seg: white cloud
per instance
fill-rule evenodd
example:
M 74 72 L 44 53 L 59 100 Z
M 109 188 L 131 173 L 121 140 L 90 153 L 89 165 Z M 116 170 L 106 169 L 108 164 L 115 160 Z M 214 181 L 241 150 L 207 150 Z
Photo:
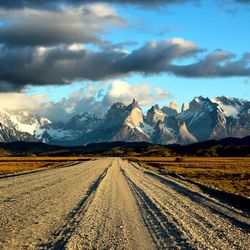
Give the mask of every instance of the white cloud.
M 131 84 L 125 81 L 118 80 L 111 83 L 102 83 L 94 85 L 92 84 L 87 84 L 77 91 L 70 93 L 68 97 L 63 98 L 57 102 L 49 101 L 48 102 L 49 96 L 43 94 L 29 95 L 26 93 L 0 93 L 0 97 L 1 101 L 0 108 L 11 110 L 25 110 L 34 111 L 35 113 L 44 115 L 53 121 L 66 121 L 74 115 L 81 112 L 105 112 L 114 102 L 122 102 L 127 105 L 132 102 L 133 98 L 137 99 L 142 107 L 155 104 L 157 102 L 171 97 L 170 93 L 163 89 L 158 87 L 153 87 L 147 83 Z
M 48 97 L 47 95 L 43 94 L 29 95 L 26 93 L 0 93 L 0 100 L 1 100 L 0 104 L 0 108 L 5 109 L 11 111 L 17 110 L 21 110 L 34 111 L 40 108 L 43 103 L 45 103 Z
M 154 104 L 157 102 L 171 97 L 171 94 L 167 91 L 161 88 L 157 87 L 152 87 L 149 83 L 129 84 L 130 83 L 124 81 L 116 80 L 110 84 L 108 91 L 105 97 L 104 98 L 105 103 L 107 103 L 107 106 L 119 101 L 125 103 L 123 104 L 127 104 L 131 103 L 132 99 L 135 98 L 139 101 L 140 105 L 145 106 Z

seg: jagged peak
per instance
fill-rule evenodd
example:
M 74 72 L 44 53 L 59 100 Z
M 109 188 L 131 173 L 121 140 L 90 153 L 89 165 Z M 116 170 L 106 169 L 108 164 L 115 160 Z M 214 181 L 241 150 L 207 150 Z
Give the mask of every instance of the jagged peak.
M 131 110 L 135 108 L 141 109 L 139 105 L 139 103 L 137 99 L 135 97 L 132 102 L 132 103 L 127 106 L 127 109 Z
M 189 104 L 189 109 L 192 110 L 208 110 L 212 111 L 217 109 L 218 104 L 213 102 L 212 101 L 211 99 L 207 97 L 205 98 L 201 96 L 197 97 L 195 97 Z
M 163 113 L 158 104 L 156 104 L 152 106 L 148 111 L 149 112 L 154 112 L 152 113 L 158 112 Z
M 247 101 L 243 99 L 239 98 L 235 98 L 226 96 L 218 96 L 220 97 L 211 98 L 211 101 L 219 104 L 222 103 L 225 105 L 243 106 Z
M 137 105 L 138 105 L 138 101 L 135 97 L 132 102 L 132 104 Z
M 181 108 L 181 112 L 185 112 L 189 107 L 189 105 L 185 103 L 183 103 Z
M 160 108 L 158 104 L 156 104 L 152 106 L 151 109 L 154 110 L 160 110 Z
M 179 108 L 177 103 L 173 101 L 171 102 L 167 105 L 167 107 L 177 111 L 178 113 Z
M 109 108 L 111 109 L 115 109 L 113 108 L 120 109 L 121 109 L 125 107 L 124 103 L 120 102 L 115 102 L 117 103 L 113 103 L 113 105 Z

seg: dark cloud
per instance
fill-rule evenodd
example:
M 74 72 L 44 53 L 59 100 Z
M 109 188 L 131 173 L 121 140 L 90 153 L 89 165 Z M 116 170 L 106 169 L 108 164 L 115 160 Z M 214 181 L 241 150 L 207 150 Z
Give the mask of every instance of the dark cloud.
M 106 32 L 107 26 L 116 26 L 123 27 L 128 25 L 125 20 L 118 16 L 113 9 L 105 5 L 91 5 L 78 8 L 70 8 L 60 11 L 45 10 L 29 9 L 4 11 L 6 10 L 0 10 L 0 20 L 4 21 L 5 25 L 0 26 L 0 43 L 10 46 L 51 46 L 59 44 L 88 43 L 99 45 L 106 45 L 107 42 L 105 42 L 100 39 L 100 35 Z
M 250 0 L 234 0 L 235 2 L 243 4 L 250 4 Z
M 13 0 L 15 1 L 9 0 L 11 1 L 5 0 L 0 0 L 0 7 L 7 8 L 21 8 L 25 7 L 46 8 L 54 8 L 63 7 L 64 5 L 68 5 L 77 6 L 88 3 L 95 3 L 99 2 L 112 3 L 125 4 L 146 5 L 151 6 L 177 4 L 192 2 L 200 2 L 200 0 L 147 0 L 52 0 L 54 1 L 48 0 Z
M 85 4 L 97 3 L 104 2 L 102 3 L 127 4 L 131 4 L 141 6 L 157 6 L 168 5 L 188 3 L 200 3 L 203 1 L 201 0 L 146 0 L 52 0 L 54 1 L 48 0 L 0 0 L 0 8 L 13 9 L 23 8 L 27 7 L 36 8 L 55 9 L 62 8 L 67 5 L 68 6 L 79 6 Z M 250 0 L 230 0 L 233 2 L 241 4 L 250 4 Z M 218 0 L 219 4 L 227 1 L 224 0 Z
M 197 78 L 202 78 L 225 77 L 234 77 L 238 76 L 239 77 L 250 76 L 250 68 L 249 64 L 250 62 L 250 58 L 249 53 L 245 53 L 240 59 L 236 60 L 235 55 L 229 52 L 218 50 L 214 52 L 207 55 L 203 58 L 199 60 L 195 63 L 187 65 L 170 65 L 169 71 L 176 75 L 184 77 Z
M 35 47 L 16 48 L 4 46 L 0 47 L 0 91 L 16 91 L 21 89 L 28 85 L 48 85 L 55 84 L 59 85 L 71 83 L 76 80 L 92 80 L 94 81 L 112 78 L 133 73 L 151 74 L 162 73 L 166 73 L 186 77 L 221 77 L 244 76 L 250 76 L 250 66 L 249 68 L 250 53 L 246 53 L 240 59 L 236 59 L 233 54 L 223 51 L 216 51 L 198 59 L 193 63 L 189 63 L 184 65 L 175 63 L 178 60 L 184 59 L 193 60 L 201 51 L 194 43 L 178 38 L 166 40 L 159 42 L 148 42 L 142 47 L 129 53 L 122 50 L 115 49 L 99 51 L 95 51 L 84 49 L 73 50 L 66 46 L 51 48 L 40 51 Z

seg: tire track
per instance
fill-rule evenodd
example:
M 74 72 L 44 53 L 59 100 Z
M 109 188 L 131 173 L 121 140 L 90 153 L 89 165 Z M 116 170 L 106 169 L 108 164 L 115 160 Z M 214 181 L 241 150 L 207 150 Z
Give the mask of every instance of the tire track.
M 119 159 L 115 159 L 112 165 L 109 169 L 105 177 L 98 187 L 91 203 L 88 207 L 81 220 L 65 248 L 68 249 L 144 249 L 154 249 L 150 236 L 145 227 L 133 193 L 132 193 L 126 180 L 121 171 L 121 169 L 123 162 Z
M 162 212 L 162 211 L 154 202 L 141 188 L 131 181 L 123 169 L 123 173 L 127 180 L 137 199 L 137 202 L 141 210 L 142 217 L 147 228 L 157 249 L 176 249 L 177 247 L 181 249 L 191 249 L 191 245 L 189 244 L 175 225 L 175 222 L 170 221 L 167 215 Z
M 141 250 L 164 249 L 228 249 L 249 249 L 250 241 L 249 229 L 250 225 L 249 218 L 226 206 L 208 197 L 192 185 L 145 170 L 136 163 L 130 163 L 120 158 L 104 158 L 65 168 L 57 169 L 8 178 L 0 179 L 0 188 L 1 192 L 0 203 L 0 249 L 68 249 L 72 250 L 93 249 L 137 249 Z
M 250 234 L 245 230 L 248 223 L 244 225 L 244 229 L 241 228 L 242 224 L 234 223 L 224 214 L 229 210 L 223 210 L 219 213 L 213 209 L 211 209 L 212 203 L 209 203 L 210 208 L 204 196 L 202 199 L 198 196 L 194 198 L 195 194 L 186 188 L 180 189 L 176 182 L 174 186 L 170 181 L 162 181 L 160 175 L 155 178 L 154 174 L 149 174 L 140 167 L 133 164 L 126 163 L 124 166 L 124 173 L 137 199 L 144 222 L 150 233 L 158 249 L 244 249 L 248 249 L 250 242 Z
M 35 173 L 3 179 L 0 180 L 1 191 L 0 202 L 0 249 L 36 249 L 41 245 L 46 246 L 56 228 L 59 228 L 62 223 L 70 212 L 79 205 L 92 183 L 100 177 L 109 164 L 111 160 L 105 159 L 95 161 L 85 162 L 74 166 Z
M 107 167 L 104 171 L 99 177 L 99 178 L 92 183 L 86 193 L 76 206 L 66 217 L 64 223 L 61 224 L 59 228 L 58 228 L 52 233 L 51 237 L 53 240 L 49 243 L 45 245 L 39 245 L 44 249 L 64 249 L 64 248 L 74 231 L 77 227 L 81 219 L 81 215 L 87 210 L 90 205 L 92 201 L 96 191 L 101 182 L 105 177 L 107 173 L 109 167 Z
M 147 171 L 143 172 L 151 176 L 161 182 L 173 188 L 174 189 L 179 193 L 188 197 L 193 201 L 197 203 L 198 203 L 204 207 L 209 208 L 212 212 L 216 213 L 222 217 L 231 221 L 231 223 L 240 228 L 248 233 L 250 233 L 250 229 L 249 224 L 250 224 L 250 220 L 249 218 L 244 216 L 236 210 L 233 209 L 223 204 L 217 202 L 193 190 L 188 188 L 187 185 L 183 185 L 175 180 L 164 177 L 154 173 Z

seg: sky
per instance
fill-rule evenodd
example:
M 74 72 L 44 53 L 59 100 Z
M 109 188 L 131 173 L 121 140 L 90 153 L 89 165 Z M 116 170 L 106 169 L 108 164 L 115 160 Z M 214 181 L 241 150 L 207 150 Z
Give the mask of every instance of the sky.
M 32 0 L 20 0 L 12 1 L 0 0 L 0 108 L 12 110 L 28 110 L 48 116 L 51 120 L 67 120 L 79 111 L 104 112 L 115 102 L 120 101 L 128 104 L 136 97 L 144 110 L 156 103 L 163 106 L 174 100 L 180 106 L 183 102 L 188 103 L 196 96 L 213 97 L 225 95 L 250 100 L 250 0 L 124 0 L 99 1 L 91 0 L 38 1 Z

